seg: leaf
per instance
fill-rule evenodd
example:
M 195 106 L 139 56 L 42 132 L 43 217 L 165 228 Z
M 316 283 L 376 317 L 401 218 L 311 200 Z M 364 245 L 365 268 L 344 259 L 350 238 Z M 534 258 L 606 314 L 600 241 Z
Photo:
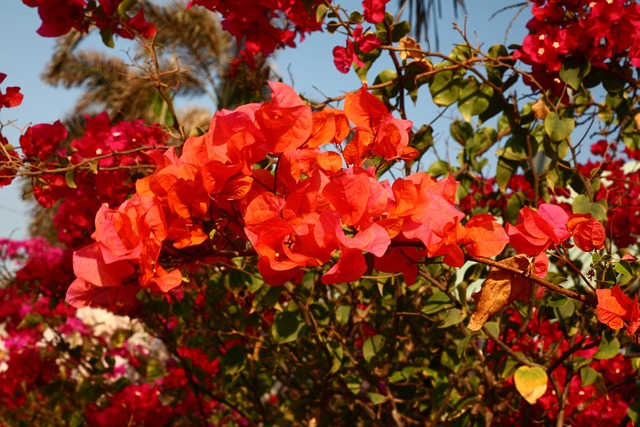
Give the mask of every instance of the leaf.
M 344 354 L 343 348 L 339 343 L 335 341 L 331 341 L 326 344 L 328 351 L 331 356 L 332 364 L 331 371 L 330 369 L 329 374 L 333 374 L 339 371 L 339 370 L 342 365 L 342 361 Z
M 246 351 L 243 345 L 235 345 L 226 351 L 222 358 L 222 363 L 225 373 L 232 375 L 236 373 L 241 371 L 244 367 L 244 363 L 246 359 Z
M 459 93 L 458 106 L 460 112 L 467 122 L 471 121 L 471 117 L 478 115 L 485 111 L 490 106 L 490 101 L 493 95 L 493 90 L 490 86 L 483 84 L 478 85 L 477 79 L 473 78 L 466 81 L 466 83 Z
M 466 317 L 466 313 L 462 310 L 457 308 L 454 308 L 447 311 L 442 322 L 438 324 L 438 328 L 443 329 L 457 324 L 463 321 Z
M 304 322 L 299 318 L 295 312 L 286 311 L 278 313 L 274 316 L 274 323 L 272 329 L 272 333 L 275 340 L 280 344 L 282 344 L 295 341 L 302 330 L 304 326 Z
M 546 373 L 542 368 L 538 367 L 521 366 L 516 371 L 514 375 L 514 382 L 518 391 L 525 400 L 531 404 L 535 404 L 538 399 L 546 393 L 548 378 Z
M 575 121 L 570 118 L 564 118 L 560 119 L 556 113 L 550 112 L 547 116 L 544 122 L 544 127 L 546 132 L 549 136 L 552 141 L 557 142 L 563 141 L 565 139 L 570 136 L 575 127 Z
M 351 307 L 352 306 L 346 305 L 339 305 L 335 311 L 336 320 L 339 325 L 346 325 L 348 322 L 350 317 Z
M 366 362 L 370 361 L 381 352 L 385 342 L 384 336 L 380 335 L 375 335 L 366 339 L 363 345 L 363 355 Z
M 514 174 L 518 167 L 518 163 L 516 162 L 510 161 L 502 157 L 499 157 L 497 164 L 496 178 L 498 185 L 499 189 L 504 192 L 511 178 Z
M 621 260 L 615 265 L 614 270 L 617 272 L 623 275 L 625 275 L 629 277 L 634 277 L 633 269 L 630 264 L 626 261 L 625 260 Z
M 371 393 L 367 393 L 367 397 L 371 400 L 371 402 L 374 406 L 377 405 L 384 403 L 386 399 L 385 395 L 369 392 Z
M 453 71 L 449 70 L 445 70 L 437 73 L 434 77 L 429 87 L 434 103 L 441 106 L 447 106 L 457 101 L 460 89 L 459 84 L 459 78 L 455 77 Z
M 487 278 L 483 284 L 481 290 L 472 296 L 476 303 L 476 308 L 469 323 L 468 328 L 473 331 L 478 331 L 491 316 L 501 311 L 515 301 L 516 299 L 527 300 L 531 297 L 532 286 L 530 280 L 518 274 L 495 267 L 491 267 Z M 528 257 L 523 254 L 503 260 L 500 263 L 504 265 L 521 271 L 527 275 L 532 274 L 532 267 Z
M 75 182 L 75 172 L 74 170 L 70 170 L 66 172 L 65 177 L 66 184 L 69 188 L 73 189 L 77 189 L 77 186 Z
M 422 311 L 425 314 L 431 314 L 439 312 L 446 309 L 453 308 L 453 304 L 451 300 L 447 294 L 441 291 L 437 291 L 428 299 L 423 308 Z
M 619 352 L 620 348 L 620 344 L 617 338 L 614 337 L 611 341 L 607 340 L 605 336 L 603 336 L 597 351 L 594 355 L 593 358 L 600 360 L 607 360 L 612 358 L 616 356 Z
M 596 370 L 587 366 L 585 366 L 580 369 L 580 374 L 581 382 L 583 387 L 587 387 L 592 384 L 597 380 L 600 375 Z
M 606 201 L 600 201 L 592 203 L 587 196 L 583 194 L 578 194 L 575 198 L 572 205 L 572 209 L 573 213 L 580 214 L 591 214 L 592 217 L 599 221 L 606 221 L 607 217 L 607 210 Z
M 573 90 L 579 90 L 583 80 L 589 73 L 591 69 L 590 62 L 585 59 L 581 60 L 569 57 L 562 61 L 562 67 L 559 73 L 559 77 L 570 86 Z

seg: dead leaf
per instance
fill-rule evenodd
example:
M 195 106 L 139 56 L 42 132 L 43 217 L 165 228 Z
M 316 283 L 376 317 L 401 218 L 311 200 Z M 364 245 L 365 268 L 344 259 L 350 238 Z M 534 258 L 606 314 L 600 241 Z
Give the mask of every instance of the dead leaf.
M 538 119 L 543 120 L 546 118 L 550 111 L 546 104 L 542 99 L 538 99 L 532 106 L 531 108 L 534 113 L 535 117 Z
M 532 287 L 531 281 L 527 278 L 515 273 L 496 267 L 491 267 L 489 274 L 480 291 L 473 294 L 473 298 L 476 303 L 476 309 L 472 315 L 468 327 L 471 331 L 478 331 L 491 316 L 501 311 L 508 306 L 513 303 L 516 299 L 527 300 L 531 297 Z M 528 257 L 523 254 L 503 260 L 499 262 L 507 267 L 521 271 L 526 275 L 532 274 L 532 265 Z
M 416 42 L 414 38 L 408 37 L 402 37 L 399 42 L 399 48 L 401 49 L 400 56 L 403 61 L 409 58 L 418 60 L 423 59 L 425 55 L 421 50 L 420 44 Z

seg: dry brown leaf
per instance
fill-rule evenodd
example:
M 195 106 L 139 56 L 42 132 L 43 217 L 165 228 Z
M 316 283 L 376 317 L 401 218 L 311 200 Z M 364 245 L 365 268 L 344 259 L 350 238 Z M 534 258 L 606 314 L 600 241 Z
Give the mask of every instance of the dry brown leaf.
M 425 54 L 421 50 L 420 44 L 416 42 L 414 38 L 408 37 L 402 37 L 399 42 L 399 48 L 401 49 L 400 56 L 403 61 L 409 58 L 419 60 L 423 58 Z
M 496 267 L 491 267 L 488 276 L 482 286 L 481 290 L 472 296 L 476 303 L 476 309 L 472 315 L 468 327 L 471 331 L 478 331 L 491 316 L 501 311 L 515 301 L 516 299 L 527 300 L 531 297 L 532 285 L 531 281 L 527 278 L 515 273 Z M 508 267 L 521 271 L 528 276 L 532 271 L 532 266 L 528 257 L 521 253 L 520 255 L 502 260 L 500 263 Z
M 546 104 L 542 99 L 538 99 L 532 106 L 531 108 L 534 113 L 535 117 L 541 120 L 543 120 L 546 118 L 550 111 Z

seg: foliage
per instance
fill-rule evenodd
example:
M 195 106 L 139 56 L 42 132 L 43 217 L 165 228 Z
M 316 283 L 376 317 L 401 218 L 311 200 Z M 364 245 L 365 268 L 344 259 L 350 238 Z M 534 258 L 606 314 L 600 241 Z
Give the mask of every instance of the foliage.
M 98 29 L 107 46 L 117 37 L 134 38 L 150 62 L 144 69 L 165 108 L 154 125 L 135 117 L 101 114 L 86 117 L 83 131 L 71 137 L 63 122 L 31 125 L 19 139 L 19 149 L 1 136 L 0 186 L 18 177 L 30 177 L 37 202 L 54 210 L 60 248 L 37 237 L 23 242 L 1 240 L 3 333 L 0 372 L 0 421 L 6 425 L 505 425 L 631 425 L 640 418 L 638 274 L 640 121 L 638 67 L 640 7 L 630 0 L 532 2 L 529 34 L 520 45 L 477 47 L 460 31 L 460 43 L 448 54 L 424 50 L 411 36 L 409 23 L 388 12 L 384 0 L 362 2 L 362 10 L 347 10 L 337 2 L 193 0 L 190 11 L 162 11 L 135 2 L 27 1 L 43 19 L 40 35 L 55 37 Z M 221 27 L 236 38 L 239 53 L 223 78 L 204 81 L 217 62 L 198 62 L 188 80 L 199 89 L 211 84 L 218 104 L 228 77 L 250 80 L 253 91 L 234 110 L 218 110 L 207 128 L 186 132 L 173 104 L 179 80 L 165 80 L 159 60 L 171 46 L 193 46 L 197 52 L 214 51 L 217 42 L 201 45 L 166 23 L 190 22 L 182 15 L 200 7 L 221 13 Z M 295 38 L 324 27 L 337 38 L 333 64 L 344 74 L 352 68 L 367 84 L 316 105 L 302 99 L 287 84 L 256 79 L 275 49 L 294 46 Z M 450 138 L 461 147 L 456 161 L 427 163 L 436 141 L 431 125 L 410 121 L 408 102 L 423 102 L 428 89 L 432 103 L 445 110 L 455 105 L 460 116 L 449 123 Z M 16 108 L 23 99 L 18 87 L 0 90 L 0 108 Z M 367 74 L 386 56 L 392 67 L 371 78 Z M 117 104 L 113 97 L 94 97 L 108 110 Z M 198 60 L 198 55 L 180 55 L 180 61 Z

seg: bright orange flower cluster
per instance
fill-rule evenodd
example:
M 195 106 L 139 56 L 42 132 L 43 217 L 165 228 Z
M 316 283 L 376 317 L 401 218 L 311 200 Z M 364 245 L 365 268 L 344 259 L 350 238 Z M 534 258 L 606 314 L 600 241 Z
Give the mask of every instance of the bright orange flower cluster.
M 626 334 L 631 337 L 637 340 L 638 329 L 640 328 L 640 309 L 638 303 L 638 297 L 636 294 L 633 300 L 626 295 L 621 289 L 619 285 L 615 285 L 612 289 L 597 289 L 596 292 L 598 301 L 597 310 L 597 315 L 599 320 L 614 330 L 619 330 L 626 326 Z
M 156 172 L 136 183 L 137 194 L 115 210 L 104 205 L 96 215 L 95 243 L 74 253 L 75 280 L 66 298 L 74 306 L 132 303 L 118 298 L 134 295 L 136 290 L 149 287 L 166 293 L 182 283 L 181 268 L 196 261 L 220 263 L 229 258 L 248 253 L 258 255 L 258 268 L 267 284 L 280 285 L 301 275 L 305 268 L 334 263 L 321 278 L 327 284 L 359 280 L 370 266 L 384 272 L 403 272 L 408 283 L 415 282 L 418 259 L 443 255 L 445 263 L 461 267 L 465 258 L 463 248 L 472 256 L 495 256 L 502 251 L 509 239 L 505 231 L 489 213 L 476 216 L 463 225 L 464 214 L 454 206 L 457 183 L 451 178 L 436 181 L 424 173 L 417 173 L 391 183 L 377 179 L 375 167 L 365 167 L 365 161 L 376 158 L 391 161 L 414 158 L 417 152 L 408 145 L 411 122 L 393 117 L 381 102 L 364 88 L 346 97 L 344 110 L 326 109 L 314 113 L 287 85 L 271 82 L 272 100 L 261 104 L 249 104 L 232 111 L 221 111 L 213 117 L 208 133 L 185 142 L 180 156 L 173 148 L 160 155 L 151 153 L 157 165 Z

